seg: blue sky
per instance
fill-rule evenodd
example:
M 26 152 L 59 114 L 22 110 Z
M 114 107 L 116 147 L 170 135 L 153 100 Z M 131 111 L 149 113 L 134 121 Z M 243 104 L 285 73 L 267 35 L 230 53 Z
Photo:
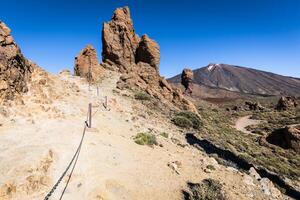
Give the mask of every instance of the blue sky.
M 132 17 L 136 32 L 140 35 L 147 33 L 150 37 L 157 41 L 161 48 L 161 75 L 168 77 L 180 73 L 183 67 L 197 68 L 205 66 L 209 63 L 222 63 L 240 65 L 290 76 L 300 77 L 300 0 L 294 0 L 170 0 L 133 0 L 129 1 L 121 0 L 21 0 L 13 0 L 7 1 L 1 0 L 1 6 L 0 19 L 6 23 L 12 30 L 13 35 L 25 56 L 48 71 L 55 73 L 65 68 L 73 69 L 74 58 L 86 44 L 91 44 L 97 49 L 99 60 L 101 60 L 101 33 L 102 23 L 110 19 L 115 8 L 126 5 L 130 7 Z

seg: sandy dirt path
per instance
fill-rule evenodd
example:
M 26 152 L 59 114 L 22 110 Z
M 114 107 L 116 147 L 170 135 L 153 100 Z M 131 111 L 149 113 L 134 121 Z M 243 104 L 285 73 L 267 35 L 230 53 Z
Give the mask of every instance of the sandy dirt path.
M 246 115 L 248 116 L 240 117 L 235 123 L 235 128 L 240 131 L 247 134 L 253 134 L 250 131 L 246 130 L 246 127 L 252 125 L 256 125 L 260 123 L 262 121 L 260 120 L 254 120 L 250 118 L 252 116 L 250 115 Z

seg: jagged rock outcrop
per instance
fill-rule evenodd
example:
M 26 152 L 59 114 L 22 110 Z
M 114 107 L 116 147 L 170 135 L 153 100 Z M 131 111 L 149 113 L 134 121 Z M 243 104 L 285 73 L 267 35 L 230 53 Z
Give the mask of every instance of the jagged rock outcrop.
M 150 39 L 147 35 L 143 35 L 141 38 L 141 40 L 137 49 L 136 50 L 136 63 L 141 62 L 147 63 L 151 65 L 153 67 L 159 72 L 160 54 L 160 50 L 159 46 L 154 40 Z
M 181 76 L 181 84 L 186 88 L 188 88 L 191 83 L 192 83 L 193 79 L 193 71 L 190 69 L 186 68 L 184 69 L 183 70 Z
M 287 127 L 275 130 L 275 131 L 266 137 L 266 141 L 271 144 L 279 146 L 286 149 L 292 149 L 297 152 L 300 152 L 300 130 L 294 127 L 291 127 L 287 126 Z
M 102 55 L 102 59 L 104 63 L 114 63 L 122 74 L 117 85 L 119 89 L 127 88 L 143 90 L 165 103 L 175 105 L 177 108 L 190 110 L 196 112 L 196 109 L 192 103 L 184 98 L 180 90 L 172 87 L 166 80 L 166 79 L 160 76 L 159 71 L 160 53 L 158 44 L 146 35 L 145 35 L 140 38 L 135 34 L 132 21 L 130 17 L 129 7 L 117 8 L 109 22 L 103 24 L 102 39 L 103 48 Z
M 75 64 L 74 71 L 75 75 L 89 79 L 92 81 L 97 81 L 100 77 L 103 71 L 99 64 L 96 51 L 94 47 L 90 45 L 87 45 L 79 54 L 76 58 L 75 56 Z
M 102 37 L 102 58 L 103 62 L 109 60 L 114 63 L 121 66 L 126 67 L 130 65 L 135 63 L 135 53 L 139 43 L 140 39 L 135 33 L 133 28 L 133 24 L 130 16 L 130 12 L 128 7 L 121 8 L 117 8 L 114 13 L 112 19 L 108 22 L 103 24 Z
M 257 111 L 263 111 L 265 109 L 259 102 L 255 102 L 247 101 L 245 103 L 246 108 L 247 106 L 246 110 Z
M 287 97 L 282 96 L 279 100 L 276 107 L 277 110 L 286 110 L 297 107 L 297 104 L 296 97 L 291 96 L 287 96 Z
M 14 42 L 13 38 L 10 33 L 12 31 L 0 20 L 0 104 L 7 100 L 12 100 L 18 94 L 26 92 L 28 90 L 27 85 L 27 81 L 29 80 L 32 68 L 33 68 L 33 64 L 26 59 L 22 54 L 19 48 L 15 42 Z

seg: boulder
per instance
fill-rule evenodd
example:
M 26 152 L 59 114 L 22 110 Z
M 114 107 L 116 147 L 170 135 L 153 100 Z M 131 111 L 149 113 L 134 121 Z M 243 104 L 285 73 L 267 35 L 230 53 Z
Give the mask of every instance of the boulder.
M 264 109 L 263 105 L 262 107 L 260 103 L 256 102 L 246 101 L 245 103 L 245 107 L 246 106 L 248 110 L 255 111 L 263 111 Z
M 96 51 L 94 47 L 90 45 L 88 45 L 77 55 L 79 56 L 75 57 L 75 61 L 74 74 L 77 76 L 83 77 L 89 79 L 94 82 L 95 81 L 99 79 L 102 73 L 102 69 L 99 64 Z
M 136 51 L 136 63 L 141 62 L 147 63 L 149 64 L 153 67 L 159 72 L 160 54 L 160 50 L 159 46 L 154 40 L 150 39 L 147 35 L 143 35 L 141 38 L 141 40 L 138 47 Z
M 280 199 L 282 198 L 282 194 L 281 193 L 268 178 L 262 178 L 260 181 L 260 185 L 263 192 L 263 193 L 276 199 Z
M 300 153 L 300 130 L 294 127 L 285 127 L 284 132 L 285 137 L 284 137 L 288 148 L 290 148 L 294 150 L 299 153 Z
M 8 100 L 13 100 L 17 95 L 25 92 L 28 90 L 27 86 L 27 82 L 30 78 L 32 69 L 33 69 L 33 64 L 24 57 L 16 43 L 14 42 L 13 38 L 10 34 L 10 30 L 1 20 L 0 23 L 0 80 L 0 104 Z
M 271 144 L 279 146 L 286 149 L 292 149 L 297 152 L 300 152 L 300 130 L 294 127 L 291 127 L 287 126 L 287 127 L 279 129 L 276 130 L 266 137 L 266 141 L 270 143 Z
M 102 36 L 102 59 L 105 63 L 107 59 L 114 63 L 118 65 L 122 68 L 122 67 L 126 68 L 130 65 L 135 63 L 135 53 L 141 39 L 136 35 L 134 30 L 132 21 L 130 17 L 130 12 L 128 7 L 121 8 L 117 8 L 114 13 L 111 21 L 103 23 Z
M 291 109 L 297 107 L 298 103 L 297 105 L 296 97 L 291 96 L 287 96 L 287 97 L 282 96 L 279 100 L 276 107 L 277 110 L 286 110 Z

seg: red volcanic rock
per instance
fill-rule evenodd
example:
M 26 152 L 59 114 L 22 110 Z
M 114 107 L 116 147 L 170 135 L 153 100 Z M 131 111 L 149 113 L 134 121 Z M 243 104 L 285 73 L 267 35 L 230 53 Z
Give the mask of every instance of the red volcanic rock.
M 136 63 L 141 62 L 148 63 L 158 71 L 159 71 L 160 57 L 160 50 L 159 46 L 154 40 L 150 39 L 147 35 L 143 35 L 140 42 L 138 47 L 136 51 Z
M 130 12 L 128 7 L 125 7 L 116 9 L 111 20 L 111 21 L 103 23 L 102 38 L 102 58 L 103 62 L 109 60 L 114 63 L 122 66 L 126 68 L 130 65 L 135 63 L 135 53 L 139 43 L 140 39 L 135 33 L 132 21 L 130 17 Z
M 29 80 L 31 73 L 31 69 L 33 68 L 33 64 L 26 59 L 22 54 L 19 48 L 15 42 L 14 42 L 13 38 L 10 34 L 10 30 L 1 20 L 0 22 L 0 80 L 0 104 L 6 100 L 12 100 L 18 94 L 24 93 L 28 90 L 27 85 L 27 81 Z
M 286 110 L 297 107 L 297 103 L 296 98 L 291 96 L 285 97 L 284 96 L 280 98 L 277 104 L 276 109 L 279 110 Z
M 75 64 L 74 71 L 75 75 L 82 77 L 84 77 L 88 79 L 91 78 L 91 81 L 95 81 L 100 77 L 102 73 L 102 69 L 99 64 L 98 61 L 96 50 L 90 45 L 88 45 L 81 51 L 77 57 L 75 57 Z M 91 72 L 90 74 L 88 73 Z

